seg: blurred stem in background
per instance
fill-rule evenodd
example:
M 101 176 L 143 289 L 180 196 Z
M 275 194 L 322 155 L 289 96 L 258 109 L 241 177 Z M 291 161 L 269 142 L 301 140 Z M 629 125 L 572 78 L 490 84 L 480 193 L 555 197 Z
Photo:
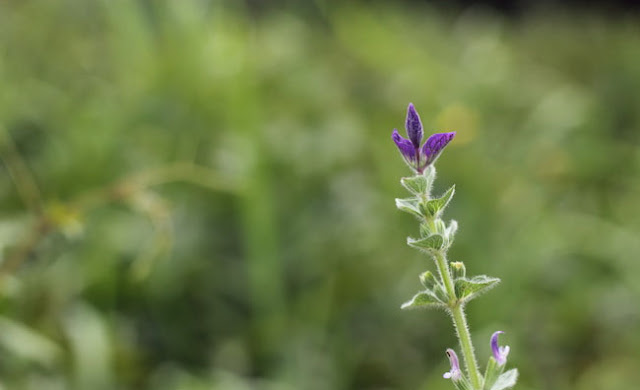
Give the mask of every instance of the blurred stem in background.
M 261 160 L 260 152 L 261 148 L 256 141 L 250 141 L 248 148 L 252 153 L 254 158 L 246 185 L 241 196 L 241 212 L 246 240 L 245 245 L 247 266 L 249 279 L 250 298 L 256 318 L 254 324 L 260 356 L 278 349 L 274 347 L 279 344 L 286 328 L 284 322 L 287 317 L 283 315 L 285 311 L 283 271 L 277 243 L 277 225 L 275 219 L 273 195 L 270 184 L 268 169 Z
M 252 99 L 259 94 L 255 89 L 257 84 L 255 70 L 247 62 L 237 76 L 237 83 L 231 96 L 227 113 L 229 120 L 239 132 L 243 144 L 242 157 L 245 170 L 240 197 L 240 212 L 245 238 L 246 261 L 249 283 L 249 295 L 255 318 L 252 329 L 260 358 L 268 359 L 273 352 L 278 350 L 286 329 L 286 312 L 283 265 L 278 243 L 278 226 L 274 206 L 278 203 L 274 196 L 272 173 L 269 163 L 272 159 L 266 153 L 262 130 L 263 120 L 259 102 Z
M 3 162 L 16 188 L 17 192 L 21 198 L 26 208 L 36 215 L 41 215 L 43 211 L 43 205 L 39 189 L 33 176 L 27 165 L 18 151 L 11 135 L 0 123 L 0 158 Z
M 35 249 L 43 238 L 53 231 L 63 228 L 66 220 L 63 214 L 71 213 L 81 215 L 85 215 L 95 208 L 114 202 L 132 202 L 137 210 L 146 214 L 159 233 L 157 243 L 152 248 L 158 248 L 158 244 L 165 246 L 171 241 L 170 224 L 166 221 L 167 206 L 163 205 L 160 197 L 152 196 L 149 191 L 151 187 L 174 182 L 187 182 L 215 191 L 236 192 L 237 188 L 223 181 L 210 169 L 192 164 L 180 162 L 130 175 L 104 187 L 86 191 L 70 201 L 61 203 L 57 202 L 45 206 L 40 196 L 37 184 L 28 167 L 15 147 L 10 136 L 6 131 L 1 131 L 0 157 L 10 174 L 18 192 L 35 219 L 23 240 L 0 265 L 0 285 L 4 278 L 14 272 L 20 265 Z M 132 274 L 137 280 L 146 276 L 157 254 L 154 250 L 145 253 L 132 264 Z

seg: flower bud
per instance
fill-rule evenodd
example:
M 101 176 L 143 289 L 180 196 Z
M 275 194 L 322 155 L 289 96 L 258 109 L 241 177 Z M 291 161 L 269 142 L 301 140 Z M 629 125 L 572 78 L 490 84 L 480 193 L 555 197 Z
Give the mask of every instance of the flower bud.
M 455 279 L 460 278 L 464 278 L 466 275 L 466 269 L 464 263 L 460 262 L 451 262 L 450 264 L 453 278 Z

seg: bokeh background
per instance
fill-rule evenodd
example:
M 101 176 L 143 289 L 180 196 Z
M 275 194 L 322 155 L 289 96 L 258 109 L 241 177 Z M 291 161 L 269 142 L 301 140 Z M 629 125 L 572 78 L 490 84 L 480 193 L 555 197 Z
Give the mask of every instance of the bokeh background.
M 509 364 L 522 372 L 518 389 L 629 390 L 640 382 L 640 18 L 623 7 L 548 4 L 531 8 L 477 5 L 410 2 L 70 1 L 5 1 L 0 5 L 0 389 L 222 389 L 226 390 L 265 389 L 449 389 L 445 348 L 457 346 L 449 320 L 443 312 L 401 311 L 398 307 L 419 289 L 418 273 L 434 267 L 430 261 L 405 245 L 406 236 L 418 233 L 416 221 L 395 209 L 393 199 L 405 195 L 398 178 L 409 173 L 389 137 L 393 127 L 402 128 L 407 103 L 416 104 L 428 132 L 457 130 L 458 135 L 439 160 L 436 192 L 457 184 L 456 196 L 446 215 L 461 225 L 450 259 L 466 262 L 468 273 L 501 277 L 503 284 L 469 305 L 470 326 L 482 367 L 487 360 L 489 335 L 500 328 L 512 350 Z

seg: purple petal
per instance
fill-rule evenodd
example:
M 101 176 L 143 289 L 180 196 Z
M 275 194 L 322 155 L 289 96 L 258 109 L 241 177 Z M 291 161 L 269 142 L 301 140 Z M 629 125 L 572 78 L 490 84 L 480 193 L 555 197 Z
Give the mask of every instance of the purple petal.
M 505 364 L 510 350 L 509 346 L 501 347 L 498 344 L 498 335 L 505 333 L 502 331 L 495 331 L 491 337 L 491 341 L 490 342 L 493 356 L 499 366 L 501 366 Z
M 446 351 L 447 356 L 449 359 L 451 366 L 451 370 L 443 375 L 444 378 L 451 379 L 455 381 L 461 379 L 462 374 L 460 369 L 459 364 L 458 358 L 454 350 L 449 348 Z
M 416 149 L 419 148 L 423 137 L 423 129 L 421 121 L 419 116 L 415 109 L 414 105 L 411 102 L 408 107 L 405 125 L 408 137 L 414 145 Z
M 404 138 L 399 134 L 397 129 L 394 129 L 392 133 L 392 138 L 395 143 L 403 156 L 408 162 L 415 162 L 416 156 L 416 149 L 410 140 Z
M 438 157 L 442 151 L 455 136 L 457 134 L 454 132 L 447 133 L 439 133 L 431 135 L 427 140 L 423 146 L 421 152 L 425 159 L 424 163 L 426 164 L 425 166 L 432 164 Z

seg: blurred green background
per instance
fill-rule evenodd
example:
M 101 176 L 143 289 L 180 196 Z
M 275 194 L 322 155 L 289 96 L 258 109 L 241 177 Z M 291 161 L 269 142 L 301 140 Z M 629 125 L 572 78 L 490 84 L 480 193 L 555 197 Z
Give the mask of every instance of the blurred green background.
M 633 16 L 604 17 L 587 12 L 551 9 L 511 18 L 474 6 L 462 12 L 381 2 L 316 3 L 307 7 L 250 8 L 237 1 L 22 1 L 0 4 L 0 389 L 313 389 L 451 389 L 442 375 L 449 367 L 443 350 L 457 345 L 450 322 L 443 312 L 400 311 L 399 306 L 420 288 L 418 274 L 434 264 L 404 244 L 406 236 L 418 234 L 416 221 L 395 209 L 393 199 L 405 195 L 398 178 L 409 173 L 390 138 L 392 128 L 402 128 L 407 103 L 416 104 L 428 132 L 457 130 L 458 135 L 438 162 L 437 192 L 457 184 L 457 194 L 446 215 L 461 225 L 450 259 L 466 262 L 468 273 L 501 277 L 503 284 L 469 305 L 469 321 L 482 367 L 487 362 L 489 334 L 500 329 L 511 348 L 509 365 L 521 369 L 520 389 L 628 390 L 640 383 L 640 65 L 640 22 Z

